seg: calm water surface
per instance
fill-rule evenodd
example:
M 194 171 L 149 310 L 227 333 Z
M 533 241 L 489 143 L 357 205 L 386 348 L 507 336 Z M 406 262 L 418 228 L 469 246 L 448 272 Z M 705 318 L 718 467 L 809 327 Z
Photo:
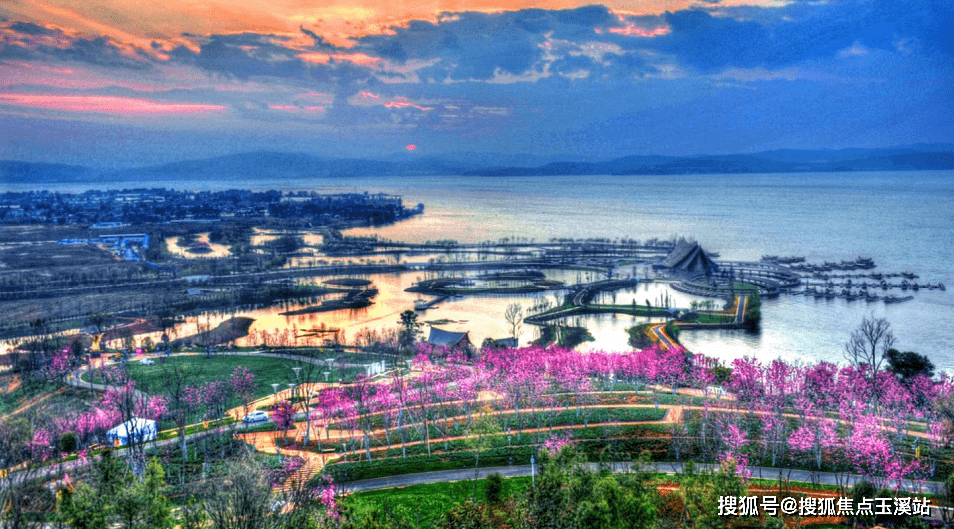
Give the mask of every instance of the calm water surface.
M 425 215 L 394 225 L 349 231 L 414 242 L 452 238 L 464 242 L 521 238 L 543 241 L 552 237 L 667 238 L 677 234 L 697 239 L 707 250 L 720 251 L 722 259 L 757 260 L 762 254 L 801 255 L 813 262 L 872 257 L 882 272 L 915 271 L 923 282 L 944 282 L 951 291 L 919 291 L 912 302 L 891 305 L 785 296 L 763 302 L 763 331 L 756 336 L 733 331 L 685 331 L 680 338 L 691 350 L 727 359 L 748 355 L 768 360 L 779 357 L 791 360 L 840 360 L 844 342 L 866 314 L 890 319 L 900 348 L 927 354 L 942 370 L 954 370 L 954 171 L 747 175 L 509 177 L 373 177 L 346 179 L 228 181 L 224 182 L 154 182 L 150 186 L 210 190 L 233 188 L 308 190 L 323 192 L 384 192 L 402 195 L 408 204 L 425 203 Z M 449 319 L 470 330 L 475 340 L 509 333 L 501 313 L 508 302 L 534 303 L 528 298 L 464 298 L 427 313 L 424 320 Z M 326 320 L 351 327 L 391 325 L 416 296 L 399 292 L 413 276 L 387 279 L 376 277 L 383 287 L 379 302 L 364 315 L 341 313 L 308 319 L 309 323 Z M 583 349 L 625 350 L 626 328 L 634 324 L 633 317 L 602 315 L 580 319 L 597 338 Z M 667 290 L 664 284 L 642 285 L 634 292 L 617 292 L 617 299 L 643 301 Z M 101 185 L 60 184 L 49 188 L 67 192 L 96 188 L 142 187 L 134 182 Z M 266 327 L 284 324 L 272 315 L 259 325 Z M 702 299 L 671 293 L 680 302 Z M 530 338 L 534 329 L 524 329 L 523 337 Z

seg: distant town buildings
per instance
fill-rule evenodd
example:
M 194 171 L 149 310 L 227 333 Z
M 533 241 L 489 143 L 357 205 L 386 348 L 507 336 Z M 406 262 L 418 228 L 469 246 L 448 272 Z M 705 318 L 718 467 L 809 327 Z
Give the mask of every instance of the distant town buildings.
M 323 195 L 312 192 L 295 192 L 234 190 L 220 191 L 183 191 L 164 189 L 135 189 L 131 190 L 92 190 L 77 194 L 59 193 L 47 191 L 11 192 L 0 194 L 0 224 L 37 224 L 88 225 L 92 229 L 113 229 L 134 224 L 197 221 L 217 221 L 246 218 L 269 218 L 332 224 L 336 220 L 358 220 L 372 224 L 390 222 L 421 213 L 424 207 L 420 204 L 413 208 L 404 207 L 401 197 L 387 194 L 356 193 Z

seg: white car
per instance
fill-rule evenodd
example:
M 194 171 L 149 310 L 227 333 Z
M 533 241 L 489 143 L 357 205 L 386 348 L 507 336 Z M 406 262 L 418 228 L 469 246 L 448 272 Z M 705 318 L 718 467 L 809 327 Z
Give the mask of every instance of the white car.
M 251 423 L 264 422 L 270 420 L 267 411 L 258 410 L 250 413 L 243 418 L 243 423 Z

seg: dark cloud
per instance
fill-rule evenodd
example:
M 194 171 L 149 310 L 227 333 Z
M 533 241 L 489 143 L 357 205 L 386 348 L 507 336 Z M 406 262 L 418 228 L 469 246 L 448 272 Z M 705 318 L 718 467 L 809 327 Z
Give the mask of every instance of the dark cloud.
M 330 43 L 321 36 L 314 32 L 302 27 L 298 29 L 304 34 L 308 36 L 313 39 L 314 43 L 315 49 L 329 51 L 334 50 L 338 50 L 339 48 Z
M 756 67 L 777 68 L 817 59 L 830 58 L 855 44 L 893 52 L 915 52 L 949 57 L 954 51 L 950 38 L 954 31 L 954 3 L 945 1 L 901 2 L 894 0 L 858 0 L 827 4 L 796 2 L 784 8 L 730 8 L 716 16 L 707 11 L 692 10 L 667 13 L 665 19 L 671 30 L 668 35 L 647 42 L 648 47 L 671 53 L 682 64 L 703 71 L 710 71 L 733 67 Z
M 26 60 L 38 58 L 38 54 L 33 51 L 16 45 L 0 43 L 0 60 Z
M 151 59 L 136 47 L 121 48 L 118 42 L 104 36 L 89 38 L 71 36 L 56 28 L 49 28 L 28 22 L 14 21 L 0 28 L 0 57 L 9 58 L 53 58 L 62 60 L 75 61 L 101 66 L 116 67 L 132 69 L 142 69 L 151 67 Z
M 370 35 L 359 40 L 358 47 L 368 53 L 397 62 L 405 62 L 411 59 L 439 59 L 439 63 L 424 72 L 426 78 L 442 80 L 448 78 L 455 80 L 489 80 L 499 71 L 514 75 L 520 75 L 540 68 L 537 64 L 545 57 L 543 45 L 548 38 L 576 41 L 595 40 L 597 28 L 620 25 L 619 19 L 603 6 L 589 6 L 577 9 L 556 11 L 533 9 L 499 13 L 484 13 L 468 12 L 442 15 L 437 22 L 413 21 L 405 27 L 392 28 L 393 35 Z
M 768 30 L 756 22 L 739 21 L 729 18 L 715 17 L 704 11 L 681 11 L 667 14 L 665 19 L 670 29 L 670 34 L 659 37 L 650 44 L 679 58 L 681 63 L 700 70 L 715 70 L 730 66 L 746 67 L 763 66 L 766 62 L 775 60 L 777 47 Z
M 109 39 L 103 36 L 91 39 L 77 39 L 68 47 L 59 51 L 58 55 L 66 59 L 102 66 L 109 66 L 136 69 L 144 69 L 152 67 L 151 59 L 141 54 L 136 50 L 134 58 L 126 55 Z
M 51 29 L 28 22 L 16 21 L 8 26 L 11 29 L 20 33 L 28 35 L 47 35 L 45 36 L 61 35 L 62 33 L 56 29 Z
M 281 44 L 281 40 L 269 35 L 250 33 L 227 35 L 213 35 L 205 40 L 197 53 L 183 46 L 178 47 L 170 52 L 170 59 L 191 64 L 205 70 L 240 79 L 248 79 L 254 77 L 273 77 L 295 79 L 305 79 L 312 73 L 310 66 L 296 56 L 299 52 Z

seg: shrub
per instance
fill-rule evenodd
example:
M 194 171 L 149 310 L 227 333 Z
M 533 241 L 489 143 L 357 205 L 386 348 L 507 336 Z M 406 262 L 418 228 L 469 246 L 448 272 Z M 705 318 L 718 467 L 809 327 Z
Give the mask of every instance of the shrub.
M 501 475 L 495 472 L 491 474 L 486 478 L 485 495 L 485 500 L 488 505 L 495 505 L 501 503 L 504 496 L 504 483 Z
M 59 451 L 66 453 L 73 453 L 78 449 L 79 441 L 77 435 L 73 432 L 66 432 L 60 436 L 57 444 Z

